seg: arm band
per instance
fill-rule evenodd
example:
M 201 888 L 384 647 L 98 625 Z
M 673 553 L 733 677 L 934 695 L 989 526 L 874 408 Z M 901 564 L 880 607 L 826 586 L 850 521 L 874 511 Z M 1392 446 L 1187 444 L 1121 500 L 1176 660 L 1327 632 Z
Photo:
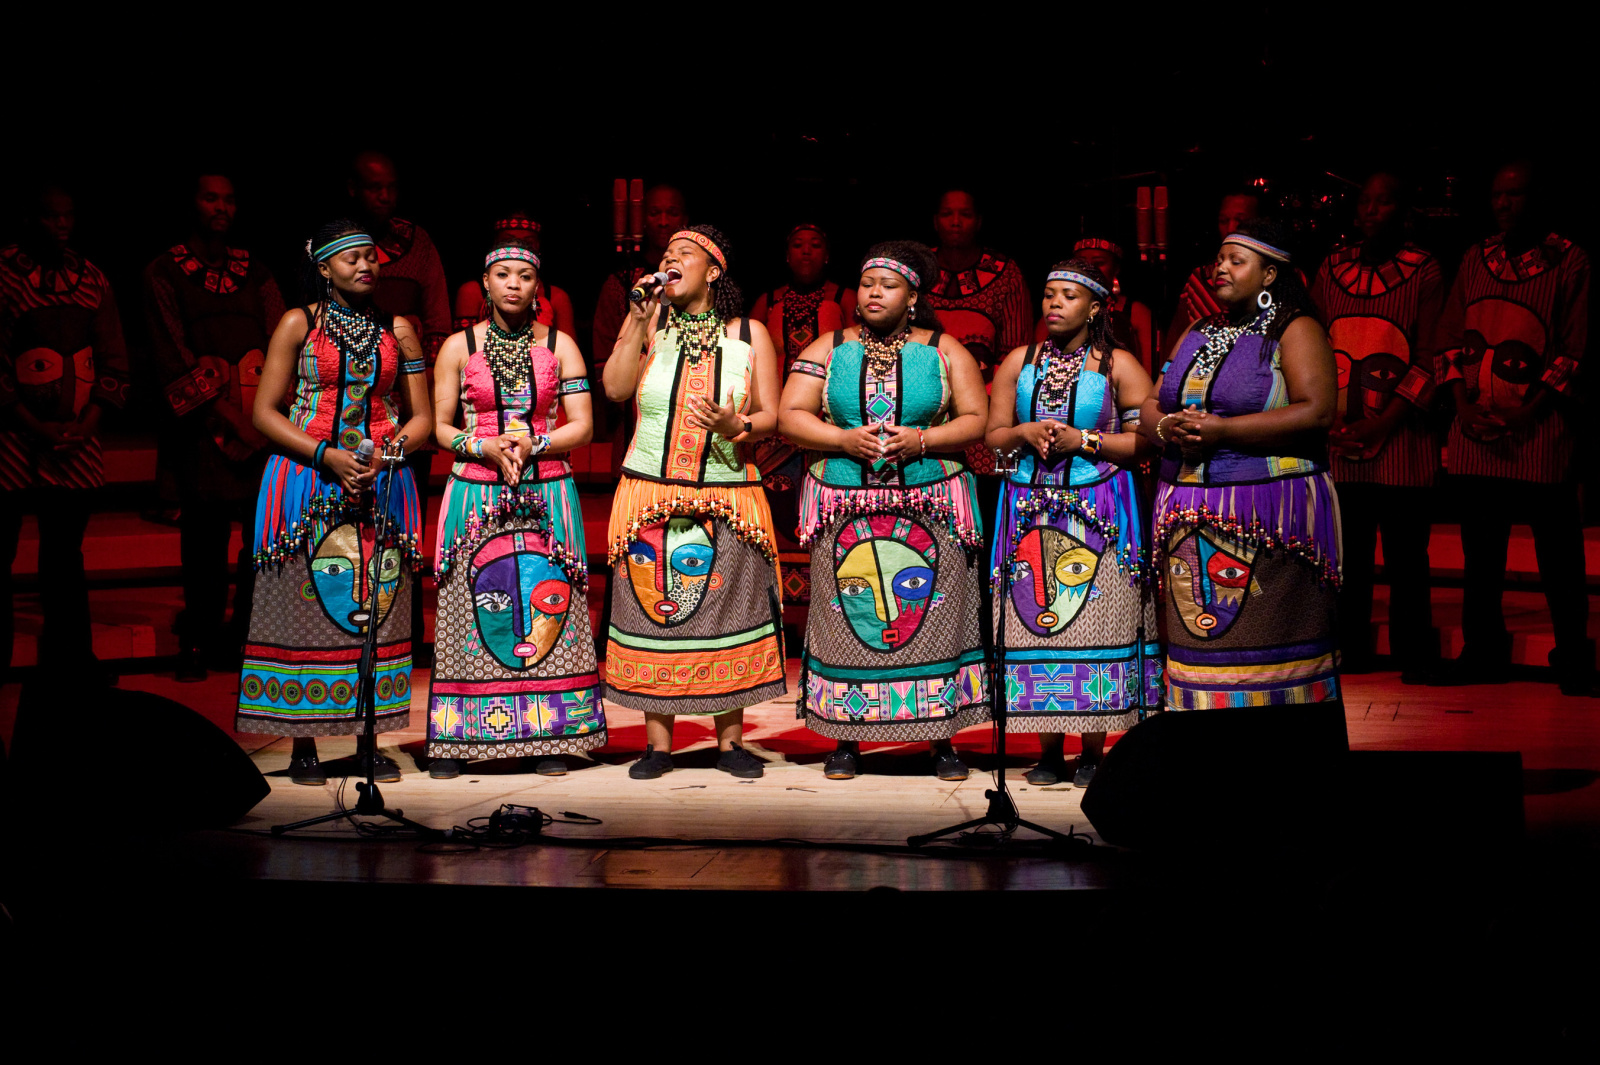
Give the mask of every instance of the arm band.
M 329 445 L 328 441 L 322 441 L 318 443 L 315 451 L 312 465 L 314 470 L 321 468 L 324 454 Z

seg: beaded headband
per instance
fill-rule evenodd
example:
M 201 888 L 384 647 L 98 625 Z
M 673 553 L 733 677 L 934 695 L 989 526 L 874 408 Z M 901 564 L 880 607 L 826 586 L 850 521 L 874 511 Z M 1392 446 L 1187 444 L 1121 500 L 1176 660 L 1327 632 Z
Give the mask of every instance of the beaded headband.
M 1088 289 L 1096 294 L 1102 299 L 1109 299 L 1109 290 L 1102 285 L 1083 274 L 1074 271 L 1062 270 L 1057 270 L 1049 273 L 1046 281 L 1064 281 L 1076 283 Z
M 1123 257 L 1123 250 L 1119 245 L 1107 239 L 1096 237 L 1086 237 L 1077 241 L 1074 246 L 1074 252 L 1085 250 L 1106 250 L 1119 259 Z
M 892 258 L 882 257 L 874 257 L 863 263 L 861 269 L 862 273 L 874 268 L 883 268 L 899 274 L 905 278 L 915 288 L 920 287 L 920 275 L 909 266 Z
M 1264 256 L 1286 263 L 1291 261 L 1290 253 L 1252 237 L 1236 232 L 1230 234 L 1223 239 L 1222 244 L 1233 243 L 1251 249 Z
M 804 222 L 794 226 L 789 232 L 786 239 L 791 239 L 797 233 L 804 231 L 813 231 L 826 238 L 826 232 L 821 226 L 814 223 Z
M 311 253 L 313 261 L 319 263 L 325 261 L 334 255 L 354 247 L 365 246 L 375 246 L 375 242 L 372 237 L 364 233 L 352 233 L 338 237 Z
M 508 260 L 519 260 L 531 263 L 536 269 L 540 269 L 540 260 L 537 254 L 527 248 L 515 247 L 501 247 L 492 250 L 486 257 L 484 266 L 486 270 L 496 262 Z
M 521 216 L 499 219 L 493 223 L 493 229 L 497 231 L 506 230 L 517 230 L 536 233 L 541 231 L 541 225 L 532 219 Z
M 695 243 L 705 249 L 722 269 L 727 270 L 726 258 L 724 254 L 714 241 L 705 235 L 694 230 L 682 230 L 673 234 L 668 243 L 680 239 L 685 239 Z

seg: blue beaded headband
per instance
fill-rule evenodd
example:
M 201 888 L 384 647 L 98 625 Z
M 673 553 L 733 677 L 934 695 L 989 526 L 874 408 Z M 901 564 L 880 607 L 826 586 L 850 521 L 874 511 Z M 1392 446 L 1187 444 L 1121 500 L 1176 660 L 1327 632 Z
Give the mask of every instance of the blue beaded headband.
M 375 245 L 374 238 L 364 233 L 352 233 L 337 238 L 312 253 L 313 261 L 320 263 L 343 251 L 354 247 Z
M 1049 273 L 1046 281 L 1066 281 L 1078 284 L 1097 294 L 1102 299 L 1109 298 L 1110 292 L 1102 285 L 1083 274 L 1073 271 L 1057 270 Z
M 1233 243 L 1251 249 L 1264 256 L 1286 263 L 1291 261 L 1290 253 L 1252 237 L 1236 232 L 1230 234 L 1223 239 L 1222 244 Z
M 502 247 L 492 250 L 486 257 L 484 268 L 487 269 L 497 262 L 507 260 L 519 260 L 531 263 L 537 270 L 541 265 L 538 255 L 529 249 L 518 247 Z
M 916 271 L 907 265 L 891 258 L 883 257 L 874 257 L 862 264 L 861 270 L 864 274 L 868 269 L 881 268 L 895 272 L 906 278 L 914 288 L 918 288 L 920 284 L 920 276 Z

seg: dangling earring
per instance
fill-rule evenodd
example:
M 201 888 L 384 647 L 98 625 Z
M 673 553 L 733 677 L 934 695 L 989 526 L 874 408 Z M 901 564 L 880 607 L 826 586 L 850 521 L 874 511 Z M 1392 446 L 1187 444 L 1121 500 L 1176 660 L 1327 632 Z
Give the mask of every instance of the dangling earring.
M 1268 309 L 1272 306 L 1274 301 L 1270 290 L 1264 288 L 1258 295 L 1256 299 L 1259 308 L 1264 311 Z
M 853 312 L 855 320 L 859 323 L 864 322 L 864 317 L 862 313 L 860 305 L 859 304 L 854 307 Z

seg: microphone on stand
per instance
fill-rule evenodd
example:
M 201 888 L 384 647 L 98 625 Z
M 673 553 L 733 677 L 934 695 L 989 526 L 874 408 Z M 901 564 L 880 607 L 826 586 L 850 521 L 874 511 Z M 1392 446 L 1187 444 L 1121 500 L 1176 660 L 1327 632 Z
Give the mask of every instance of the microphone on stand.
M 1150 186 L 1139 186 L 1136 191 L 1136 237 L 1141 261 L 1148 261 L 1152 242 L 1152 232 L 1151 203 L 1152 191 Z
M 657 272 L 640 278 L 629 294 L 629 301 L 636 304 L 646 301 L 670 280 L 666 272 Z
M 641 251 L 644 236 L 644 179 L 635 178 L 631 180 L 629 191 L 629 205 L 628 218 L 634 253 Z
M 612 203 L 612 231 L 616 253 L 620 255 L 624 252 L 627 235 L 627 179 L 617 178 L 613 180 Z
M 1160 260 L 1165 261 L 1168 244 L 1168 187 L 1163 185 L 1154 187 L 1153 209 L 1154 213 L 1154 244 Z

